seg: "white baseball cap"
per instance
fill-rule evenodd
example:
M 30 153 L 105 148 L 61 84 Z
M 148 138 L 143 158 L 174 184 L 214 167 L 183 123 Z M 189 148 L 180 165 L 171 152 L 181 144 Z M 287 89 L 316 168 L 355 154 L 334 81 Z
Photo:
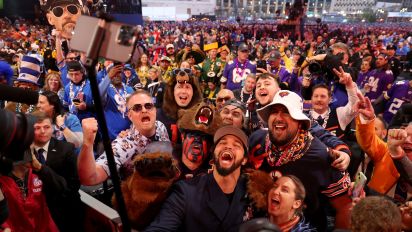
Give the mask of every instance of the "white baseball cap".
M 278 104 L 285 106 L 288 110 L 289 113 L 293 119 L 304 122 L 304 129 L 310 129 L 310 120 L 303 112 L 303 101 L 301 97 L 295 93 L 287 90 L 282 90 L 277 92 L 273 99 L 273 101 L 267 105 L 257 110 L 257 112 L 264 122 L 268 122 L 268 119 L 271 113 L 272 106 Z

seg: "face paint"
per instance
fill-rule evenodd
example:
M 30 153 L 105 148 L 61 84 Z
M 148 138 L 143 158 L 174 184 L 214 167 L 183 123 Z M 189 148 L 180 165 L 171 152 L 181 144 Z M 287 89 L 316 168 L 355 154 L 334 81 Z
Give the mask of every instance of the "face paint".
M 197 133 L 190 132 L 185 134 L 184 133 L 182 140 L 183 140 L 183 144 L 182 155 L 184 155 L 190 162 L 199 163 L 203 162 L 208 156 L 208 153 L 210 145 L 204 135 Z

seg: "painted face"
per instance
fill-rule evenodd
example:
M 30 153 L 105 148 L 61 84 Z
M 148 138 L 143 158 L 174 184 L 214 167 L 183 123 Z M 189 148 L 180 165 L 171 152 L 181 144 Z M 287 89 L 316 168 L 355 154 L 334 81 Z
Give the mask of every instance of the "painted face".
M 292 118 L 288 111 L 286 107 L 282 105 L 273 105 L 271 109 L 271 115 L 269 116 L 268 123 L 270 138 L 274 145 L 279 146 L 283 146 L 289 143 L 295 137 L 298 132 L 300 125 L 299 121 Z
M 81 11 L 80 6 L 73 4 L 69 4 L 67 5 L 63 5 L 54 7 L 52 10 L 47 13 L 47 17 L 49 24 L 54 26 L 56 30 L 62 32 L 62 36 L 65 38 L 69 39 L 72 37 L 75 26 L 78 19 L 81 14 Z
M 131 121 L 138 131 L 142 134 L 147 137 L 153 136 L 155 134 L 156 110 L 154 106 L 152 98 L 144 94 L 137 94 L 132 97 L 127 104 L 128 109 L 128 116 Z
M 220 115 L 223 121 L 223 124 L 226 125 L 231 125 L 235 126 L 239 128 L 242 128 L 243 124 L 243 114 L 242 110 L 235 106 L 230 105 L 226 105 L 220 112 Z
M 54 106 L 50 104 L 46 96 L 42 95 L 39 95 L 39 99 L 37 104 L 37 108 L 41 111 L 46 113 L 47 115 L 51 115 L 53 114 Z
M 270 217 L 281 218 L 285 218 L 290 219 L 295 213 L 296 209 L 302 205 L 302 200 L 296 200 L 296 196 L 295 192 L 296 190 L 296 186 L 292 180 L 288 177 L 280 177 L 275 183 L 271 190 L 269 191 L 268 198 L 268 212 Z
M 211 144 L 206 138 L 204 134 L 198 133 L 189 132 L 182 135 L 183 139 L 182 145 L 183 143 L 183 149 L 182 154 L 184 158 L 191 162 L 199 165 L 199 166 L 204 162 L 202 161 L 206 160 L 209 155 L 209 151 Z
M 34 142 L 38 144 L 44 144 L 48 142 L 51 139 L 53 131 L 52 125 L 50 120 L 49 119 L 45 119 L 44 121 L 38 122 L 34 124 Z
M 217 142 L 214 152 L 214 163 L 216 166 L 216 172 L 223 176 L 226 176 L 236 171 L 240 172 L 240 166 L 245 164 L 247 160 L 244 156 L 245 151 L 243 145 L 243 144 L 239 138 L 233 135 L 226 135 L 221 139 Z
M 324 88 L 317 88 L 313 91 L 311 100 L 312 102 L 312 107 L 314 111 L 320 114 L 321 114 L 325 113 L 328 109 L 329 107 L 329 103 L 331 99 L 328 94 L 328 90 Z
M 176 102 L 179 107 L 187 107 L 191 101 L 193 96 L 193 88 L 191 84 L 189 83 L 176 83 L 175 87 L 174 88 L 174 97 Z
M 259 79 L 256 84 L 256 98 L 260 105 L 264 106 L 270 103 L 273 99 L 275 95 L 280 89 L 278 85 L 274 79 L 270 78 L 266 78 L 264 79 Z

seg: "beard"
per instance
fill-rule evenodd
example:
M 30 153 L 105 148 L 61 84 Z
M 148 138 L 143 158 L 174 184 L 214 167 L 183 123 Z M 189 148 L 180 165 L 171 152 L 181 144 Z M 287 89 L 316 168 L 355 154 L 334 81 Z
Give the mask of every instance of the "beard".
M 217 158 L 215 154 L 214 158 L 214 162 L 216 170 L 221 176 L 227 176 L 232 173 L 238 168 L 242 165 L 242 159 L 238 161 L 235 161 L 229 168 L 225 168 L 221 167 L 219 161 L 218 156 Z
M 287 133 L 287 135 L 282 138 L 281 138 L 274 136 L 274 135 L 270 129 L 269 131 L 269 138 L 272 143 L 277 146 L 283 146 L 291 142 L 292 142 L 295 137 L 297 133 Z

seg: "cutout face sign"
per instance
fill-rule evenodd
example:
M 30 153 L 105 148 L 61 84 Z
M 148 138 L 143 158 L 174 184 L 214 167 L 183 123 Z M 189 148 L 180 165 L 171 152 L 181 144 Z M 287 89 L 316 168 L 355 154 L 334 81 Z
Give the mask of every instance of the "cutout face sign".
M 47 19 L 50 25 L 53 25 L 56 30 L 62 37 L 67 39 L 71 39 L 76 23 L 82 11 L 82 0 L 40 0 L 42 5 L 44 10 L 45 10 Z

